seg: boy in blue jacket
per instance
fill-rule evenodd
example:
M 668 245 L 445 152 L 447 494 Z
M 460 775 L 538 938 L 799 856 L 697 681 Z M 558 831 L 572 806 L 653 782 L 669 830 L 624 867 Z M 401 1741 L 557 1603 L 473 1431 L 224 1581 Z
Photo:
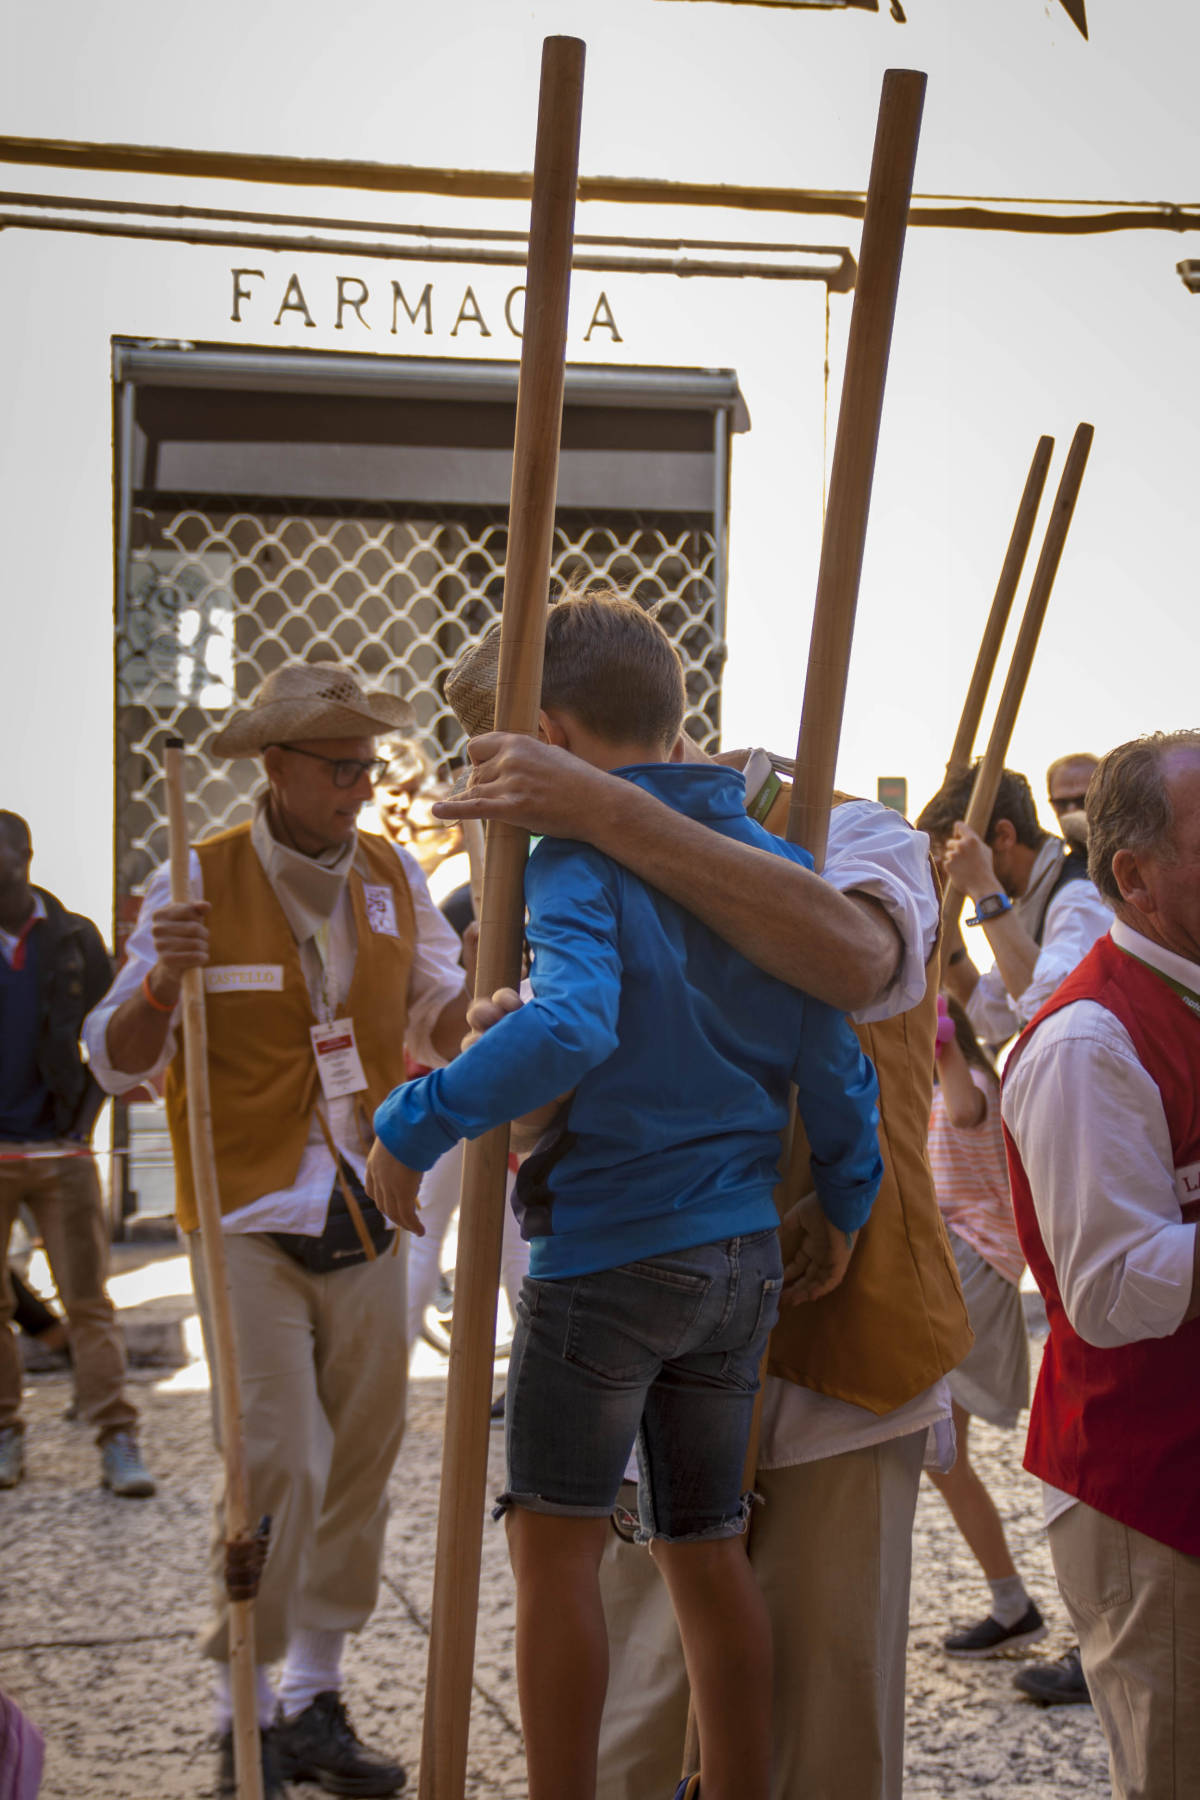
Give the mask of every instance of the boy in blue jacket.
M 791 1082 L 796 1085 L 822 1211 L 847 1234 L 863 1225 L 880 1182 L 875 1074 L 842 1016 L 756 969 L 683 909 L 588 845 L 542 838 L 531 851 L 525 879 L 533 1000 L 497 1023 L 450 1065 L 396 1089 L 378 1110 L 367 1189 L 395 1222 L 420 1231 L 414 1198 L 420 1174 L 454 1143 L 568 1097 L 520 1175 L 514 1200 L 532 1248 L 510 1359 L 506 1415 L 507 1482 L 501 1498 L 517 1589 L 517 1667 L 531 1800 L 593 1795 L 608 1649 L 597 1572 L 618 1488 L 636 1441 L 641 1532 L 664 1573 L 680 1626 L 700 1730 L 702 1800 L 766 1800 L 769 1791 L 770 1653 L 767 1612 L 740 1542 L 751 1502 L 740 1486 L 761 1357 L 777 1312 L 782 1273 L 773 1199 Z M 562 601 L 549 612 L 539 729 L 552 742 L 639 785 L 714 830 L 811 865 L 811 858 L 747 819 L 740 773 L 672 760 L 686 704 L 680 661 L 661 627 L 629 600 L 593 594 Z

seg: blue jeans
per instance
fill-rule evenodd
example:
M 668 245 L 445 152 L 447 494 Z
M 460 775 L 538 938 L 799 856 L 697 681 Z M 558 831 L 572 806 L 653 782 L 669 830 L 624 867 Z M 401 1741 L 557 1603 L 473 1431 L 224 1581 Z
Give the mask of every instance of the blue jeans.
M 742 1474 L 762 1356 L 777 1313 L 783 1273 L 776 1230 L 677 1251 L 612 1269 L 554 1281 L 524 1279 L 510 1359 L 506 1406 L 507 1488 L 497 1502 L 496 1517 L 512 1505 L 563 1516 L 606 1517 L 612 1510 L 635 1441 L 639 1465 L 640 1539 L 688 1540 L 734 1536 L 743 1530 L 751 1497 L 742 1492 Z

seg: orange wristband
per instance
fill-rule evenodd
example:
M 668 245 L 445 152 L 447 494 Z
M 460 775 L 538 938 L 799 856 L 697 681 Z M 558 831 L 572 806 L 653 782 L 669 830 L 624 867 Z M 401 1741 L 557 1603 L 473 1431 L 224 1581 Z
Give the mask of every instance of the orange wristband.
M 175 1011 L 174 1003 L 167 1005 L 156 998 L 150 986 L 149 971 L 143 977 L 141 988 L 144 997 L 153 1010 L 163 1015 L 170 1015 Z

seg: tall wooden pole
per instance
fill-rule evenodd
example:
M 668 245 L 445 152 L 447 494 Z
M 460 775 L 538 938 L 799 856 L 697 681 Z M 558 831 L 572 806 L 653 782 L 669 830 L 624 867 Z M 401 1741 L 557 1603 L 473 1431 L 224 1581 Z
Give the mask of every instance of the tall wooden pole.
M 225 1473 L 225 1524 L 227 1541 L 244 1548 L 253 1545 L 236 1341 L 228 1284 L 213 1141 L 203 971 L 198 968 L 187 971 L 182 978 L 182 1016 L 190 1151 L 211 1322 L 221 1439 Z M 263 1800 L 261 1754 L 255 1669 L 253 1599 L 228 1600 L 234 1753 L 238 1800 Z M 189 840 L 186 811 L 183 740 L 170 738 L 165 753 L 171 898 L 175 905 L 190 901 Z
M 1054 447 L 1054 438 L 1045 435 L 1040 438 L 1033 457 L 990 610 L 945 773 L 947 783 L 961 776 L 969 769 L 979 723 L 1033 531 Z
M 1092 425 L 1081 423 L 1076 429 L 1057 492 L 1002 695 L 986 749 L 977 772 L 964 822 L 982 838 L 987 832 L 1006 757 L 1088 459 L 1094 433 Z M 957 924 L 965 898 L 959 890 L 948 884 L 943 902 L 943 934 Z
M 787 837 L 811 851 L 818 870 L 823 866 L 888 361 L 926 82 L 924 73 L 891 69 L 884 76 L 864 218 L 859 265 L 829 490 Z
M 585 50 L 580 40 L 560 37 L 546 39 L 543 54 L 495 719 L 496 730 L 534 733 L 539 708 L 561 424 L 570 272 Z M 486 1477 L 490 1399 L 508 1145 L 507 1125 L 465 1145 L 464 1167 L 420 1780 L 420 1800 L 461 1800 L 465 1785 Z M 476 989 L 482 995 L 519 983 L 523 918 L 523 872 L 529 836 L 516 828 L 493 822 L 487 828 Z
M 809 850 L 820 870 L 826 846 L 882 404 L 926 81 L 924 73 L 892 70 L 885 75 L 879 109 L 833 463 L 792 792 L 785 837 Z M 755 1486 L 768 1354 L 764 1352 L 743 1471 L 743 1489 Z M 790 1122 L 784 1136 L 776 1204 L 782 1218 L 794 1200 L 788 1184 L 795 1113 L 793 1091 Z M 682 1768 L 685 1780 L 700 1769 L 701 1747 L 695 1706 L 689 1705 Z

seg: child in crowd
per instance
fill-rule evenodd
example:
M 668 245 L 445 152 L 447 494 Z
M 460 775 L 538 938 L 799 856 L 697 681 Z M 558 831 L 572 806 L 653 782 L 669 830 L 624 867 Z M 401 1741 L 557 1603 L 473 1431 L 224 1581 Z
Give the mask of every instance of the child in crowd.
M 525 880 L 533 1000 L 500 1020 L 451 1065 L 394 1091 L 378 1110 L 369 1182 L 380 1206 L 399 1222 L 420 1231 L 414 1203 L 418 1174 L 455 1142 L 569 1096 L 518 1178 L 515 1201 L 533 1249 L 512 1349 L 507 1400 L 505 1513 L 517 1590 L 517 1670 L 532 1800 L 592 1795 L 608 1654 L 597 1572 L 625 1464 L 637 1440 L 642 1538 L 651 1541 L 679 1619 L 700 1729 L 703 1800 L 766 1800 L 769 1791 L 770 1661 L 768 1616 L 740 1540 L 752 1496 L 742 1493 L 742 1470 L 761 1359 L 783 1282 L 773 1198 L 790 1081 L 797 1086 L 822 1208 L 847 1233 L 863 1224 L 880 1182 L 874 1073 L 841 1015 L 756 970 L 680 907 L 595 850 L 572 841 L 541 839 L 529 858 Z M 629 600 L 596 594 L 564 600 L 549 611 L 539 731 L 549 741 L 640 786 L 719 832 L 811 866 L 811 860 L 746 818 L 743 777 L 723 767 L 673 761 L 686 701 L 679 659 L 661 627 Z
M 1047 1634 L 1040 1611 L 1027 1593 L 1010 1554 L 999 1514 L 969 1456 L 969 1426 L 972 1415 L 1009 1430 L 1029 1403 L 1029 1354 L 1019 1285 L 1024 1263 L 1016 1232 L 1000 1118 L 1000 1086 L 995 1069 L 957 1002 L 942 996 L 928 1152 L 937 1196 L 950 1238 L 976 1343 L 966 1359 L 948 1375 L 958 1450 L 955 1466 L 946 1474 L 930 1473 L 989 1583 L 992 1599 L 990 1614 L 980 1622 L 945 1639 L 943 1647 L 952 1656 L 981 1658 L 1033 1643 Z

